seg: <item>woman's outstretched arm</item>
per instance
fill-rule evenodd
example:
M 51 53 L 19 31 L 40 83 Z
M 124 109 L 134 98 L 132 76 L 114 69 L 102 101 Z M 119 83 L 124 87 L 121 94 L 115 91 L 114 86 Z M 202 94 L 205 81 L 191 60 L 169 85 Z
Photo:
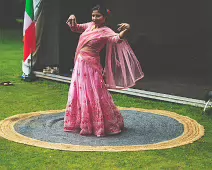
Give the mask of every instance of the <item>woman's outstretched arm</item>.
M 88 27 L 88 23 L 82 24 L 77 24 L 77 23 L 75 15 L 70 15 L 67 21 L 68 22 L 66 22 L 73 32 L 77 32 L 80 33 L 84 32 L 87 28 Z
M 114 36 L 108 37 L 108 41 L 110 42 L 117 43 L 121 43 L 128 33 L 130 29 L 130 25 L 126 23 L 121 23 L 123 24 L 118 24 L 119 26 L 118 31 L 121 31 Z

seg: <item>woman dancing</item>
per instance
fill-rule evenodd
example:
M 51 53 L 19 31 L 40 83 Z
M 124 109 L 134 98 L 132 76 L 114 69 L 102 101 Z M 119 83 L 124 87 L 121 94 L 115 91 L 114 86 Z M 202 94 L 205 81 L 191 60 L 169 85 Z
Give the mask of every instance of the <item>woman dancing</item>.
M 125 89 L 134 85 L 137 80 L 141 79 L 144 75 L 140 65 L 136 57 L 128 43 L 124 39 L 130 28 L 130 25 L 126 23 L 119 24 L 118 33 L 116 33 L 105 25 L 108 16 L 110 11 L 101 6 L 97 5 L 92 10 L 92 22 L 81 24 L 77 24 L 75 15 L 70 15 L 67 21 L 68 26 L 70 27 L 72 31 L 81 33 L 75 55 L 75 64 L 72 76 L 72 80 L 69 91 L 68 99 L 64 121 L 64 132 L 80 132 L 80 135 L 91 135 L 93 134 L 99 137 L 107 135 L 116 134 L 120 133 L 124 126 L 123 118 L 119 111 L 115 105 L 111 96 L 108 91 L 108 88 L 119 89 Z M 100 57 L 99 53 L 103 49 L 106 44 L 106 62 L 104 70 L 100 63 Z

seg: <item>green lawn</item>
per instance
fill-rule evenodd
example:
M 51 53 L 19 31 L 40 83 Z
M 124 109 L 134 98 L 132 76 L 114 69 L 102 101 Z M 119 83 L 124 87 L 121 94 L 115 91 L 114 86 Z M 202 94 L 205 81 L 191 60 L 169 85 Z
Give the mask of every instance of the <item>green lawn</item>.
M 203 170 L 212 169 L 212 115 L 208 114 L 202 115 L 202 108 L 198 108 L 194 107 L 150 100 L 139 98 L 135 98 L 118 94 L 113 94 L 114 100 L 118 106 L 127 107 L 135 107 L 149 109 L 159 109 L 173 111 L 179 114 L 188 116 L 196 120 L 205 127 L 205 136 L 192 144 L 176 148 L 164 150 L 133 152 L 119 152 L 115 153 L 105 152 L 72 152 L 53 150 L 34 147 L 16 143 L 0 138 L 0 170 L 9 169 L 19 170 L 32 169 L 47 169 L 49 170 L 58 169 L 140 169 L 198 169 Z M 0 82 L 5 81 L 10 81 L 14 83 L 14 86 L 7 86 L 9 87 L 0 86 L 0 120 L 16 114 L 43 110 L 64 109 L 66 104 L 68 88 L 68 85 L 60 83 L 41 80 L 29 83 L 21 80 L 21 64 L 23 56 L 22 31 L 15 31 L 13 30 L 5 31 L 0 30 Z

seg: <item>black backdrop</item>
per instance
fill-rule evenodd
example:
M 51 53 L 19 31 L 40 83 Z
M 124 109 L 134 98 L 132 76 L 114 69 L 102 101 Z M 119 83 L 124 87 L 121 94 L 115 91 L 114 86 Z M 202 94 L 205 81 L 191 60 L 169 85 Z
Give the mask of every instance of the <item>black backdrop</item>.
M 112 16 L 109 20 L 113 29 L 117 29 L 116 24 L 123 22 L 131 23 L 132 29 L 128 39 L 139 59 L 144 69 L 147 74 L 164 74 L 189 75 L 194 74 L 204 76 L 208 75 L 210 73 L 211 53 L 210 49 L 211 35 L 210 11 L 209 9 L 210 1 L 190 0 L 184 1 L 180 0 L 176 1 L 162 0 L 164 1 L 152 0 L 133 0 L 129 1 L 117 0 L 116 1 L 108 0 L 103 3 L 112 10 Z M 60 26 L 60 60 L 62 65 L 70 64 L 72 68 L 73 66 L 71 61 L 77 44 L 78 35 L 71 32 L 65 24 L 65 21 L 71 12 L 75 14 L 79 23 L 90 21 L 91 18 L 90 13 L 91 8 L 97 1 L 86 1 L 80 0 L 76 1 L 64 0 L 60 2 L 60 11 L 61 15 Z M 65 69 L 68 66 L 64 66 Z
M 69 69 L 73 68 L 73 59 L 79 35 L 80 34 L 72 33 L 65 23 L 69 15 L 73 13 L 75 14 L 79 23 L 87 22 L 91 20 L 91 9 L 95 4 L 102 3 L 112 11 L 112 17 L 109 18 L 109 24 L 115 31 L 118 23 L 127 22 L 131 24 L 131 32 L 127 38 L 142 65 L 145 75 L 145 77 L 139 85 L 135 87 L 147 90 L 182 95 L 190 97 L 202 98 L 201 93 L 212 89 L 212 70 L 210 65 L 212 64 L 212 0 L 173 0 L 175 1 L 165 0 L 161 1 L 155 0 L 91 0 L 44 0 L 43 10 L 44 26 L 42 35 L 41 46 L 38 53 L 38 59 L 37 68 L 41 69 L 45 66 L 53 65 L 60 67 L 61 74 L 70 73 Z M 22 12 L 10 4 L 13 2 L 16 3 L 16 0 L 12 0 L 9 4 L 6 0 L 1 0 L 1 8 L 0 12 L 1 26 L 6 24 L 10 26 L 15 17 L 14 12 L 18 13 L 18 19 Z M 173 78 L 177 78 L 177 83 L 187 85 L 179 87 L 180 90 L 185 89 L 179 93 L 174 89 L 167 90 L 164 86 L 159 85 L 152 80 L 164 80 L 165 76 L 165 83 L 171 86 Z M 195 93 L 197 89 L 190 90 L 190 88 L 194 84 L 201 88 L 198 95 L 194 96 L 190 94 L 186 94 L 189 90 Z M 7 8 L 12 7 L 12 11 L 6 10 Z M 151 85 L 155 84 L 154 89 Z
M 139 82 L 135 88 L 139 88 L 147 90 L 184 96 L 203 99 L 206 92 L 212 89 L 212 70 L 210 65 L 212 64 L 212 52 L 211 48 L 212 42 L 212 11 L 210 7 L 212 7 L 212 1 L 208 0 L 201 1 L 199 0 L 180 0 L 176 1 L 165 0 L 161 1 L 155 0 L 101 0 L 102 3 L 112 11 L 112 15 L 109 19 L 109 25 L 116 31 L 118 23 L 127 22 L 131 24 L 131 32 L 127 38 L 136 54 L 143 68 L 145 74 L 145 78 Z M 75 14 L 79 23 L 87 22 L 91 20 L 91 15 L 90 10 L 94 4 L 98 3 L 101 1 L 85 1 L 81 0 L 72 2 L 68 0 L 63 0 L 60 7 L 61 11 L 60 54 L 60 64 L 64 73 L 73 67 L 73 58 L 79 35 L 71 32 L 64 22 L 71 13 Z

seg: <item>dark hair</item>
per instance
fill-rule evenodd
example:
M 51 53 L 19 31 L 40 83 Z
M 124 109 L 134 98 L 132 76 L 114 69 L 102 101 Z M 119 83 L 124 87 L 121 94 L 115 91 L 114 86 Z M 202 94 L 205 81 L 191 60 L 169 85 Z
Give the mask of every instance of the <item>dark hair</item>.
M 110 10 L 102 6 L 98 5 L 97 5 L 92 8 L 92 12 L 96 10 L 98 10 L 99 14 L 100 13 L 105 17 L 109 16 L 110 14 Z

